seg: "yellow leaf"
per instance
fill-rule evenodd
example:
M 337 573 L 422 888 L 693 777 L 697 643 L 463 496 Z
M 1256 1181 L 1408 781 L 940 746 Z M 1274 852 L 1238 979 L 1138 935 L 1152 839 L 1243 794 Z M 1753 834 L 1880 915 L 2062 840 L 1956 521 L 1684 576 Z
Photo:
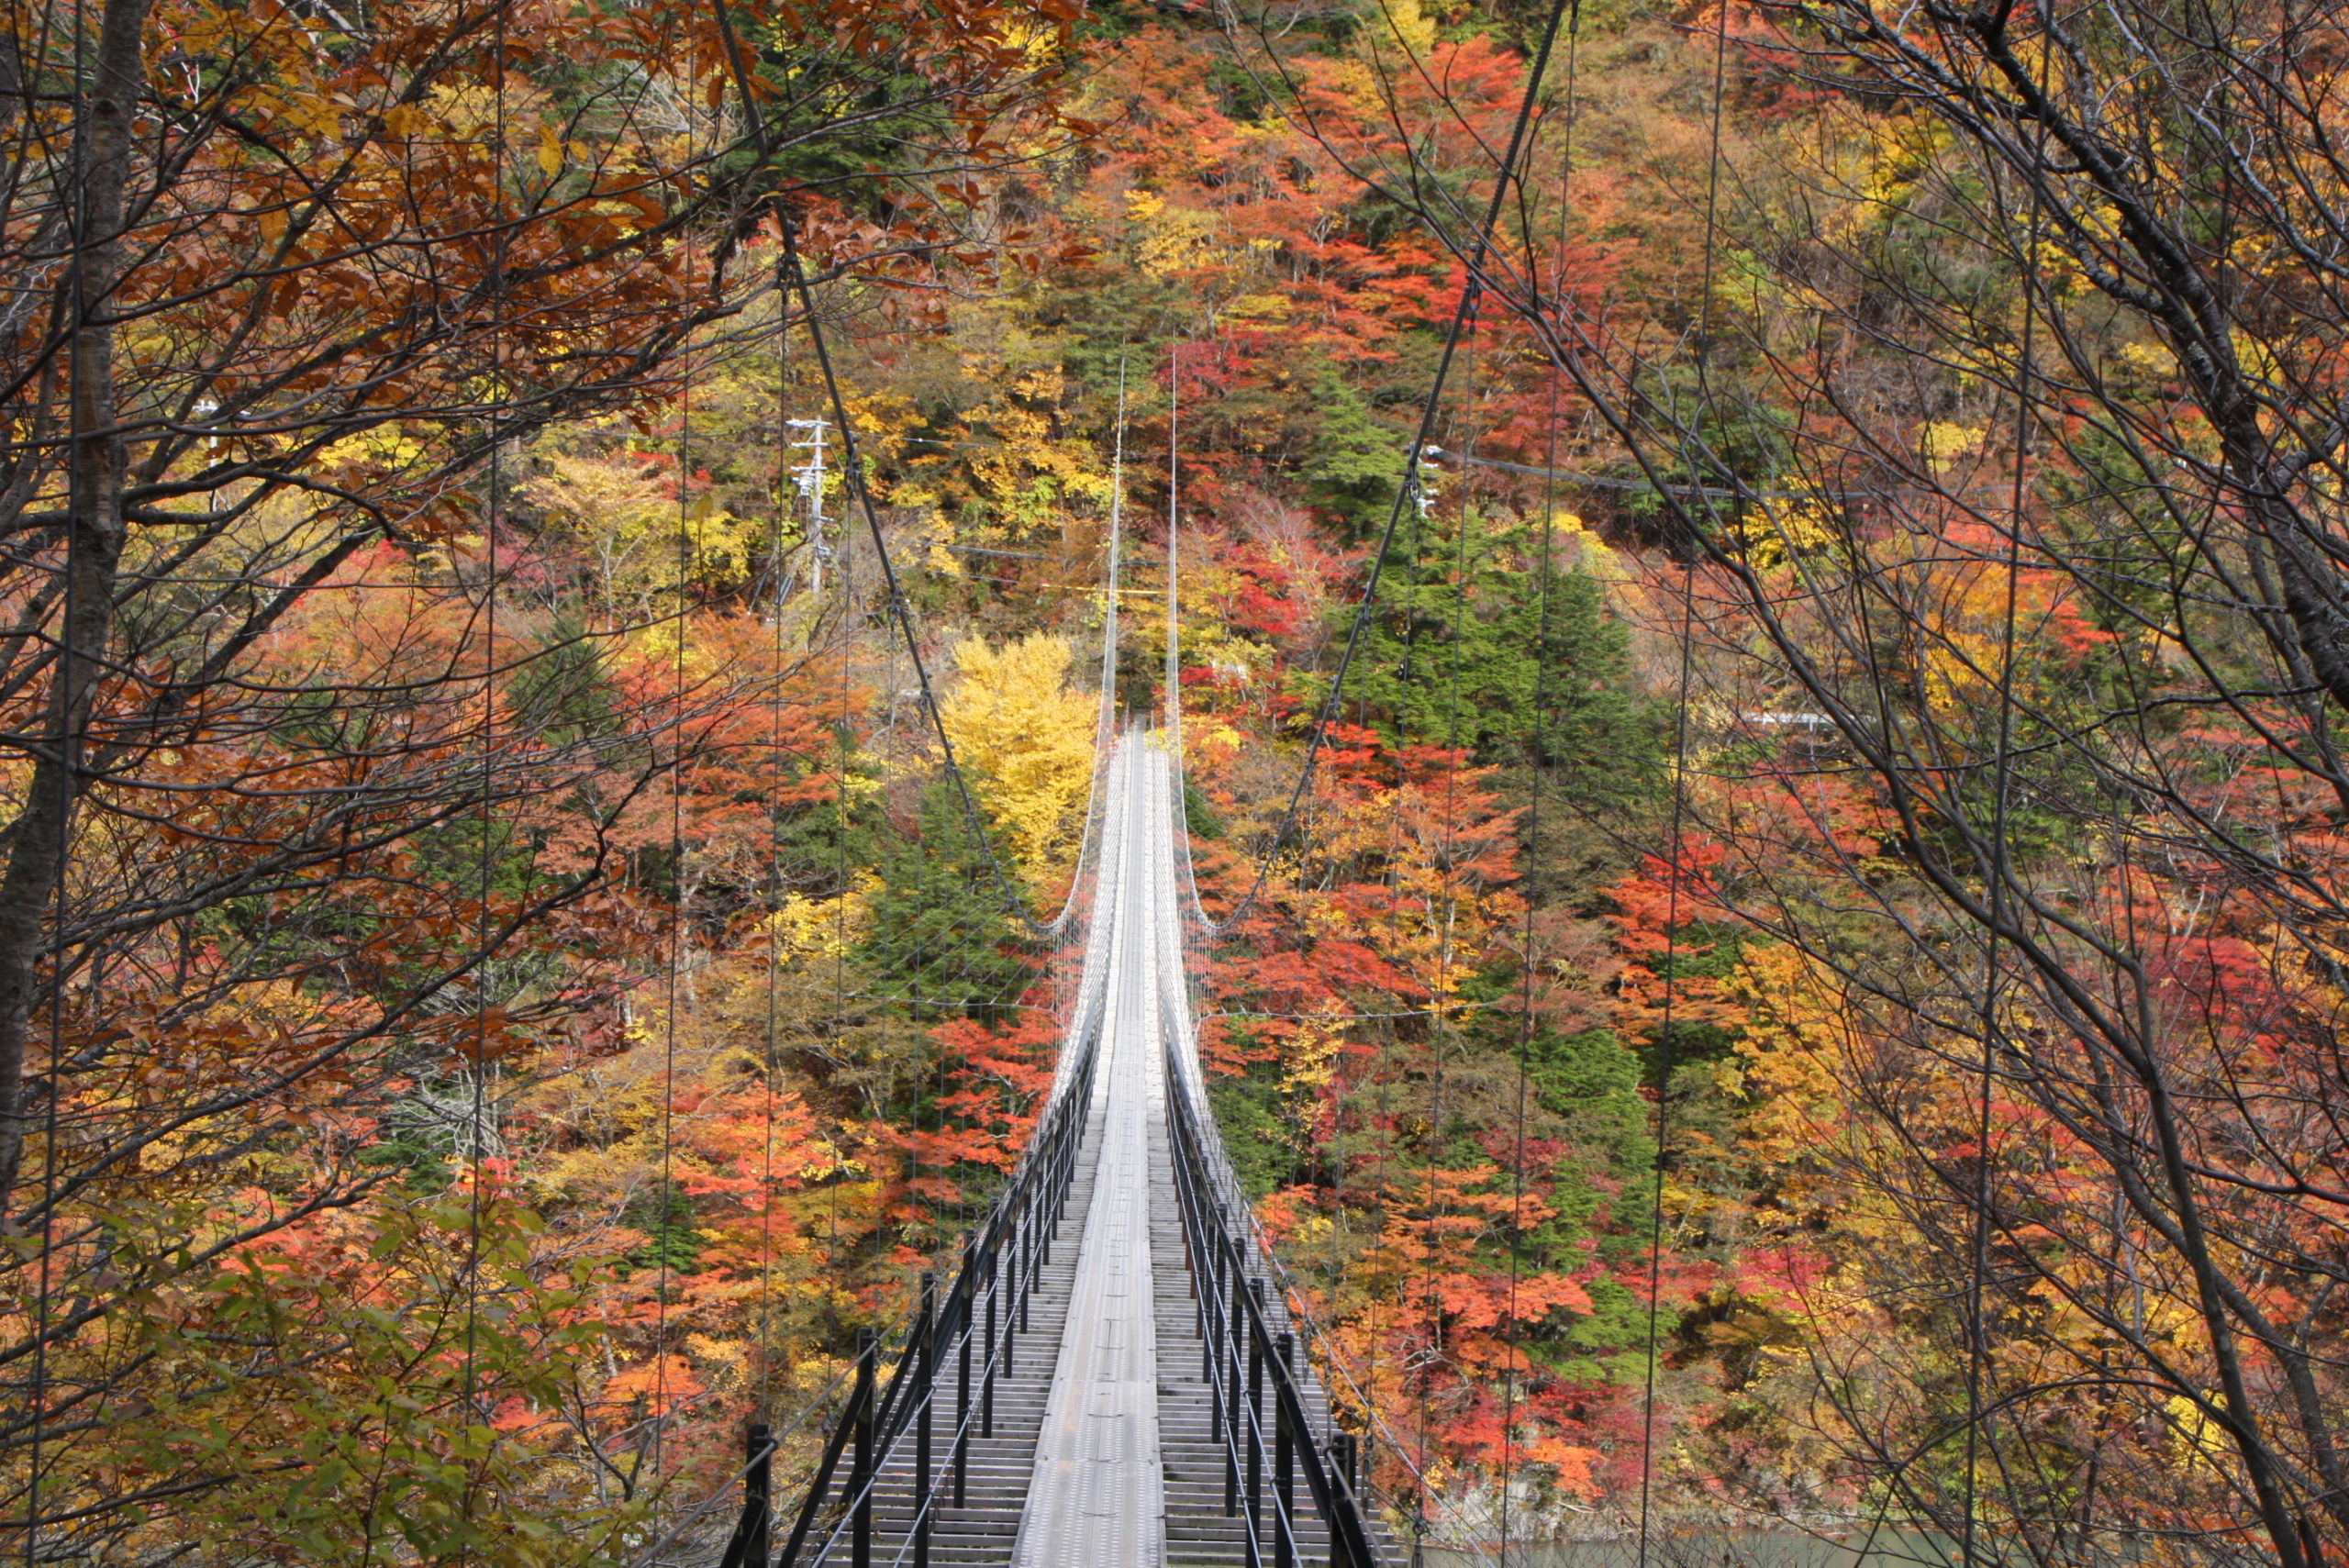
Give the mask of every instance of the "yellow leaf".
M 941 706 L 941 717 L 959 758 L 981 775 L 988 813 L 1008 836 L 1012 853 L 1031 883 L 1045 880 L 1074 851 L 1093 765 L 1097 703 L 1067 688 L 1073 651 L 1063 638 L 1038 634 L 996 650 L 979 639 L 963 643 L 954 655 L 961 677 L 957 691 Z

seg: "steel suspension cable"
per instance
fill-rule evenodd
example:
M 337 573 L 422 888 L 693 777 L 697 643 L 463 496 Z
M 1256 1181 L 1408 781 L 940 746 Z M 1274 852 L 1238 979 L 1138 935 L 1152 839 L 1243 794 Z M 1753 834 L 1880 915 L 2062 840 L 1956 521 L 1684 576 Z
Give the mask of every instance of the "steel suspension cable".
M 1496 177 L 1494 189 L 1465 259 L 1464 283 L 1406 458 L 1404 471 L 1381 531 L 1337 668 L 1307 737 L 1305 754 L 1286 806 L 1258 862 L 1252 884 L 1235 909 L 1213 929 L 1226 928 L 1257 900 L 1274 863 L 1294 830 L 1330 727 L 1341 709 L 1345 681 L 1365 638 L 1377 601 L 1379 587 L 1408 499 L 1412 494 L 1432 438 L 1445 384 L 1483 287 L 1482 268 L 1501 214 L 1505 208 L 1539 99 L 1540 89 L 1570 0 L 1553 0 Z
M 1432 1044 L 1427 1173 L 1429 1240 L 1422 1249 L 1428 1267 L 1422 1288 L 1429 1334 L 1429 1373 L 1419 1382 L 1422 1459 L 1429 1448 L 1429 1406 L 1434 1370 L 1447 1360 L 1436 1273 L 1440 1259 L 1434 1240 L 1446 1229 L 1447 1207 L 1439 1182 L 1446 1115 L 1446 1040 L 1457 1041 L 1449 1011 L 1456 982 L 1459 887 L 1455 884 L 1462 661 L 1465 639 L 1474 503 L 1472 484 L 1465 475 L 1455 512 L 1451 610 L 1447 624 L 1446 715 L 1439 906 L 1431 900 L 1428 918 L 1436 944 L 1436 982 L 1431 998 Z M 1463 426 L 1464 439 L 1473 450 L 1475 421 L 1475 378 L 1480 320 L 1473 313 L 1466 323 Z M 1400 696 L 1404 706 L 1410 702 L 1408 686 Z
M 660 1085 L 658 1176 L 654 1190 L 656 1270 L 652 1356 L 653 1387 L 650 1449 L 655 1520 L 662 1494 L 668 1419 L 668 1331 L 672 1239 L 679 1228 L 674 1172 L 675 1081 L 681 982 L 688 916 L 684 824 L 687 664 L 692 605 L 693 522 L 693 391 L 691 347 L 686 345 L 687 357 L 680 376 L 677 444 L 677 518 L 674 647 L 672 655 L 674 747 L 669 778 L 670 906 Z M 691 298 L 694 263 L 693 236 L 688 228 L 682 240 L 683 295 Z M 686 162 L 690 164 L 694 140 L 694 94 L 685 95 Z
M 768 862 L 769 899 L 766 966 L 760 1240 L 759 1385 L 754 1408 L 765 1411 L 773 1401 L 774 1259 L 773 1217 L 776 1195 L 774 1125 L 780 1051 L 782 917 L 785 890 L 783 791 L 774 787 L 770 794 Z M 769 553 L 774 586 L 771 688 L 770 767 L 780 773 L 785 750 L 783 675 L 785 654 L 785 524 L 793 488 L 790 473 L 790 346 L 788 331 L 788 299 L 778 274 L 775 290 L 776 417 L 776 470 L 772 493 Z
M 886 595 L 888 615 L 902 635 L 946 772 L 953 783 L 969 832 L 980 851 L 1007 914 L 1033 936 L 1050 938 L 1050 931 L 1034 919 L 1003 869 L 986 832 L 975 795 L 961 767 L 921 650 L 918 634 L 871 495 L 862 454 L 839 382 L 836 368 L 797 248 L 796 220 L 786 208 L 780 208 L 789 278 L 801 301 L 805 324 L 841 441 L 843 482 L 851 491 L 872 539 Z
M 832 1011 L 830 1023 L 835 1044 L 846 1030 L 845 969 L 849 942 L 852 816 L 850 777 L 853 761 L 850 750 L 854 730 L 852 715 L 853 661 L 861 642 L 852 554 L 844 539 L 836 562 L 835 592 L 838 598 L 834 634 L 840 644 L 839 706 L 835 742 L 838 759 L 834 786 L 836 829 Z M 835 1126 L 827 1193 L 827 1268 L 836 1275 L 840 1270 L 839 1207 L 847 1162 L 842 1142 L 847 1128 Z M 779 309 L 787 322 L 790 311 L 790 279 L 784 261 L 778 261 Z M 820 552 L 820 493 L 808 520 L 811 547 Z M 712 0 L 722 8 L 723 0 Z
M 2035 181 L 2028 184 L 2031 213 L 2025 231 L 2023 314 L 2017 360 L 2017 389 L 2001 613 L 1988 883 L 1983 988 L 1979 1012 L 1980 1047 L 1975 1145 L 1976 1172 L 1966 1306 L 1966 1422 L 1963 1510 L 1958 1545 L 1962 1568 L 1973 1568 L 1979 1553 L 1979 1451 L 1987 1416 L 1984 1382 L 1990 1349 L 1987 1300 L 1993 1229 L 1993 1104 L 1998 1041 L 2003 1032 L 1998 1021 L 2000 932 L 2007 918 L 2010 850 L 2008 840 L 2013 753 L 2015 650 L 2021 532 L 2027 496 L 2034 352 L 2042 281 L 2039 248 L 2043 208 Z M 2052 36 L 2043 42 L 2041 91 L 2054 47 Z M 2034 158 L 2044 158 L 2045 124 L 2036 127 Z
M 1512 1123 L 1512 1186 L 1506 1351 L 1508 1371 L 1503 1381 L 1502 1477 L 1499 1492 L 1499 1552 L 1502 1568 L 1507 1566 L 1514 1492 L 1516 1404 L 1519 1387 L 1519 1296 L 1523 1260 L 1526 1139 L 1531 1057 L 1536 1029 L 1535 986 L 1537 965 L 1536 888 L 1526 894 L 1520 963 L 1520 1021 Z M 1530 874 L 1540 869 L 1543 763 L 1549 751 L 1548 711 L 1557 494 L 1554 476 L 1544 480 L 1537 588 L 1538 612 L 1533 694 L 1526 747 L 1530 780 L 1525 856 Z M 1557 236 L 1553 281 L 1564 306 L 1565 257 L 1570 224 L 1579 41 L 1579 0 L 1569 0 Z M 1550 376 L 1543 467 L 1555 473 L 1562 382 L 1553 365 Z
M 495 383 L 491 397 L 482 598 L 483 671 L 478 743 L 480 755 L 479 850 L 476 946 L 482 960 L 473 978 L 474 1046 L 470 1085 L 469 1128 L 471 1177 L 467 1208 L 467 1240 L 462 1269 L 464 1301 L 460 1407 L 464 1424 L 474 1424 L 478 1396 L 477 1345 L 484 1203 L 488 1178 L 486 1117 L 487 1040 L 491 973 L 487 960 L 494 928 L 491 915 L 495 831 L 493 775 L 495 765 L 498 571 L 497 540 L 503 504 L 503 435 L 495 426 L 505 387 Z M 490 191 L 497 227 L 490 262 L 489 331 L 493 375 L 502 375 L 504 338 L 504 273 L 506 240 L 502 195 L 507 144 L 506 54 L 508 3 L 499 0 L 492 28 L 493 98 Z M 469 1466 L 461 1496 L 461 1518 L 470 1528 L 475 1504 L 476 1474 Z M 460 1564 L 471 1562 L 470 1529 L 460 1548 Z
M 1671 797 L 1666 839 L 1668 860 L 1663 1006 L 1656 1034 L 1656 1133 L 1651 1218 L 1644 1382 L 1642 1397 L 1638 1552 L 1639 1568 L 1647 1568 L 1653 1543 L 1655 1419 L 1659 1369 L 1665 1183 L 1670 1165 L 1674 1017 L 1678 993 L 1678 945 L 1687 851 L 1685 841 L 1694 629 L 1693 596 L 1697 548 L 1692 541 L 1682 566 Z M 1727 7 L 1724 0 L 1717 11 L 1709 137 L 1698 362 L 1700 416 L 1710 409 L 1714 272 L 1717 264 L 1721 137 L 1726 82 Z
M 1168 745 L 1179 766 L 1183 747 L 1181 718 L 1179 592 L 1179 436 L 1181 344 L 1170 344 L 1167 536 L 1164 577 L 1166 630 L 1165 634 L 1163 707 L 1168 730 Z

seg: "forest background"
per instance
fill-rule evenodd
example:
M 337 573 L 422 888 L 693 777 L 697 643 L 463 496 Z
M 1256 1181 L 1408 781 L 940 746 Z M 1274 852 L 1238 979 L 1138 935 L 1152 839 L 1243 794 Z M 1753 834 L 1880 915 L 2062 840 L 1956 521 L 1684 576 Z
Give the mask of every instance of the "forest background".
M 2282 7 L 1875 12 L 1861 5 L 1028 5 L 249 6 L 16 4 L 0 72 L 7 184 L 6 868 L 0 875 L 0 1521 L 38 1561 L 629 1561 L 727 1487 L 745 1420 L 824 1406 L 859 1329 L 895 1324 L 1016 1158 L 1052 1067 L 1063 970 L 1030 929 L 1069 894 L 1095 761 L 1112 517 L 1123 520 L 1116 713 L 1163 715 L 1168 547 L 1178 524 L 1187 812 L 1205 904 L 1241 917 L 1201 962 L 1215 1106 L 1398 1531 L 1453 1544 L 1670 1529 L 1918 1528 L 2043 1560 L 2321 1562 L 2345 1548 L 2338 875 L 2339 530 L 2334 19 Z M 1326 714 L 1298 833 L 1279 829 L 1318 712 Z M 1375 576 L 1341 702 L 1330 683 Z

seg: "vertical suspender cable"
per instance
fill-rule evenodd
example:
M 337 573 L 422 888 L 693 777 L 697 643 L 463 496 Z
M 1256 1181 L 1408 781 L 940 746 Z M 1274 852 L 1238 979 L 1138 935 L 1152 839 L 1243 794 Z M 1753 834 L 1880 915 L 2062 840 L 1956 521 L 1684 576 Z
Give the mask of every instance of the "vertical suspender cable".
M 1453 851 L 1458 800 L 1460 673 L 1466 615 L 1472 502 L 1468 475 L 1474 471 L 1464 464 L 1453 551 L 1451 610 L 1444 626 L 1448 646 L 1441 877 L 1427 909 L 1437 964 L 1430 999 L 1431 1046 L 1428 1147 L 1424 1152 L 1427 1193 L 1424 1296 L 1428 1371 L 1419 1383 L 1419 1444 L 1423 1467 L 1431 1441 L 1430 1406 L 1435 1369 L 1441 1362 L 1446 1340 L 1435 1275 L 1440 1265 L 1435 1239 L 1443 1230 L 1445 1207 L 1439 1180 L 1446 1109 L 1445 1051 L 1448 1037 L 1456 1040 L 1451 1000 L 1455 983 L 1458 889 Z M 1464 278 L 1463 316 L 1458 326 L 1465 344 L 1464 445 L 1473 450 L 1475 365 L 1479 325 L 1477 280 Z
M 686 732 L 686 665 L 693 557 L 692 345 L 687 342 L 679 380 L 679 421 L 676 450 L 678 528 L 675 553 L 674 647 L 672 654 L 674 745 L 669 784 L 670 931 L 666 960 L 664 1024 L 660 1082 L 658 1177 L 655 1185 L 656 1292 L 653 1344 L 653 1404 L 650 1447 L 656 1503 L 666 1455 L 668 1308 L 671 1283 L 671 1240 L 677 1228 L 674 1178 L 674 1119 L 680 981 L 686 929 L 686 886 L 683 825 Z M 695 96 L 690 89 L 681 96 L 685 115 L 685 179 L 692 179 Z M 694 283 L 694 243 L 689 228 L 681 235 L 684 298 L 690 299 Z M 690 88 L 691 59 L 682 67 Z
M 1098 682 L 1099 708 L 1097 722 L 1095 777 L 1092 788 L 1099 788 L 1114 731 L 1119 641 L 1121 562 L 1123 479 L 1127 412 L 1126 360 L 1120 353 L 1117 416 L 1114 438 L 1111 503 L 1107 555 L 1107 591 L 1102 656 Z M 1097 863 L 1103 848 L 1096 846 Z M 1072 888 L 1072 910 L 1077 890 Z M 1088 827 L 1093 806 L 1088 801 Z M 1077 875 L 1082 876 L 1084 870 L 1081 859 Z
M 1656 1394 L 1659 1377 L 1661 1292 L 1664 1185 L 1669 1166 L 1670 1113 L 1674 1015 L 1677 995 L 1677 941 L 1683 894 L 1689 714 L 1692 678 L 1694 574 L 1697 549 L 1689 540 L 1681 570 L 1681 624 L 1678 637 L 1674 751 L 1666 850 L 1668 856 L 1664 998 L 1656 1038 L 1656 1143 L 1652 1201 L 1644 1382 L 1642 1404 L 1638 1551 L 1639 1568 L 1646 1568 L 1652 1548 Z M 1714 269 L 1717 258 L 1721 130 L 1726 79 L 1727 11 L 1725 1 L 1718 9 L 1711 96 L 1698 358 L 1701 417 L 1709 408 Z M 1698 492 L 1708 508 L 1712 505 L 1709 488 Z
M 1980 1559 L 1978 1485 L 1979 1451 L 1986 1410 L 1984 1378 L 1990 1347 L 1986 1300 L 1993 1226 L 1993 1102 L 1998 1020 L 2000 930 L 2006 918 L 2009 868 L 2007 834 L 2011 777 L 2014 706 L 2013 691 L 2021 539 L 2025 507 L 2040 270 L 2039 243 L 2043 211 L 2035 180 L 2030 183 L 2031 217 L 2026 228 L 2023 313 L 2017 365 L 2017 390 L 2001 623 L 1991 819 L 1991 863 L 1987 870 L 1989 919 L 1986 931 L 1976 1134 L 1976 1168 L 1966 1312 L 1966 1420 L 1963 1510 L 1959 1543 L 1960 1565 L 1970 1568 Z M 2043 44 L 2042 83 L 2054 46 L 2052 17 L 2042 16 L 2050 35 Z M 2044 121 L 2036 129 L 2035 161 L 2044 151 Z
M 1508 1372 L 1504 1378 L 1498 1522 L 1501 1567 L 1506 1568 L 1512 1515 L 1519 1347 L 1518 1299 L 1522 1266 L 1527 1115 L 1531 1056 L 1535 1031 L 1536 890 L 1530 889 L 1525 900 L 1520 995 L 1520 1022 L 1513 1108 L 1511 1219 L 1506 1345 Z M 1551 370 L 1547 409 L 1540 555 L 1537 570 L 1537 629 L 1531 732 L 1526 742 L 1529 785 L 1525 860 L 1531 873 L 1540 869 L 1542 770 L 1549 748 L 1548 703 L 1554 562 L 1554 521 L 1561 381 L 1554 364 Z M 1569 227 L 1578 58 L 1579 0 L 1571 0 L 1567 34 L 1559 218 L 1553 277 L 1562 313 L 1564 308 L 1564 264 Z
M 1677 989 L 1677 929 L 1681 915 L 1688 724 L 1693 636 L 1693 562 L 1683 563 L 1682 618 L 1679 630 L 1671 806 L 1666 837 L 1667 888 L 1664 961 L 1664 998 L 1656 1035 L 1656 1131 L 1651 1218 L 1645 1366 L 1642 1410 L 1638 1552 L 1640 1568 L 1646 1568 L 1651 1544 L 1655 1408 L 1660 1346 L 1660 1309 L 1664 1222 L 1664 1189 L 1668 1167 L 1670 1084 L 1673 1068 L 1672 1033 Z
M 507 231 L 503 197 L 507 135 L 505 97 L 507 4 L 500 0 L 492 27 L 493 117 L 488 193 L 495 228 L 488 264 L 491 359 L 489 445 L 484 546 L 482 694 L 478 737 L 480 765 L 478 899 L 473 993 L 475 1010 L 468 1130 L 471 1172 L 463 1282 L 465 1298 L 460 1421 L 472 1426 L 479 1396 L 477 1371 L 481 1252 L 487 1171 L 487 1027 L 491 973 L 487 958 L 495 929 L 492 916 L 495 828 L 493 784 L 496 740 L 497 536 L 503 500 L 503 438 L 498 417 L 507 391 L 504 380 L 504 268 Z M 476 1477 L 468 1473 L 462 1494 L 461 1513 L 469 1525 L 475 1503 Z M 471 1561 L 470 1540 L 460 1545 L 460 1563 Z
M 780 1043 L 779 1003 L 782 932 L 780 917 L 785 895 L 784 815 L 779 786 L 769 797 L 769 896 L 763 1106 L 763 1123 L 760 1229 L 761 1284 L 758 1338 L 758 1387 L 751 1405 L 754 1421 L 770 1407 L 773 1395 L 773 1302 L 774 1284 L 773 1216 L 776 1195 L 774 1127 Z M 774 289 L 776 306 L 776 467 L 772 503 L 769 556 L 774 592 L 771 649 L 771 773 L 778 787 L 785 756 L 783 673 L 786 653 L 785 613 L 785 526 L 792 493 L 790 465 L 788 299 L 778 267 Z
M 846 1031 L 845 963 L 850 934 L 852 806 L 850 779 L 855 728 L 851 714 L 853 662 L 862 639 L 850 542 L 845 527 L 835 560 L 835 592 L 838 596 L 834 634 L 840 646 L 839 700 L 835 796 L 837 834 L 834 900 L 835 917 L 831 1025 L 836 1043 Z M 845 1162 L 839 1140 L 847 1131 L 844 1124 L 835 1129 L 834 1153 L 828 1186 L 828 1266 L 837 1284 L 842 1273 L 839 1242 L 839 1213 Z M 779 265 L 783 309 L 787 321 L 790 308 L 789 275 L 780 268 L 787 265 L 790 252 L 786 237 L 785 262 Z M 819 490 L 810 517 L 811 550 L 823 549 L 818 522 L 821 498 Z M 813 332 L 813 306 L 804 287 L 800 289 L 801 307 Z M 814 481 L 820 487 L 820 470 Z
M 1398 755 L 1408 744 L 1410 717 L 1408 705 L 1419 626 L 1418 595 L 1426 510 L 1425 487 L 1416 472 L 1405 477 L 1410 488 L 1410 531 L 1404 548 L 1404 637 L 1397 685 L 1396 740 Z M 1383 1244 L 1388 1221 L 1389 1151 L 1395 1139 L 1392 1084 L 1395 1073 L 1391 1064 L 1379 1076 L 1379 1116 L 1382 1125 L 1375 1177 L 1377 1229 Z M 1399 811 L 1390 823 L 1387 865 L 1389 943 L 1397 953 L 1401 953 L 1404 895 L 1401 870 L 1403 832 Z M 1411 1524 L 1414 1568 L 1421 1561 L 1428 1500 L 1424 1431 L 1413 1433 L 1417 1448 L 1411 1473 L 1416 1486 Z M 1408 1321 L 1408 1281 L 1397 1269 L 1395 1332 L 1403 1333 Z M 1398 1382 L 1408 1373 L 1409 1359 L 1398 1356 L 1397 1373 Z M 1374 1355 L 1377 1342 L 1375 1311 L 1369 1334 Z M 1375 1389 L 1375 1360 L 1369 1368 L 1372 1385 Z

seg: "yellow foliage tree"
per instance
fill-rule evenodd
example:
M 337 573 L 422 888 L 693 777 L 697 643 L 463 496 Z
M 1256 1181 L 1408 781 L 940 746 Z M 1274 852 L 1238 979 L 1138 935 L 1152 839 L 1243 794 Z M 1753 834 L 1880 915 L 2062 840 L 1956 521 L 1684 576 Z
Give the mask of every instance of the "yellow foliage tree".
M 1068 687 L 1073 651 L 1065 639 L 1039 633 L 996 649 L 974 638 L 955 651 L 960 684 L 942 706 L 942 718 L 960 760 L 983 778 L 985 804 L 996 827 L 1006 835 L 1021 872 L 1034 885 L 1047 883 L 1076 849 L 1094 759 L 1097 703 Z

